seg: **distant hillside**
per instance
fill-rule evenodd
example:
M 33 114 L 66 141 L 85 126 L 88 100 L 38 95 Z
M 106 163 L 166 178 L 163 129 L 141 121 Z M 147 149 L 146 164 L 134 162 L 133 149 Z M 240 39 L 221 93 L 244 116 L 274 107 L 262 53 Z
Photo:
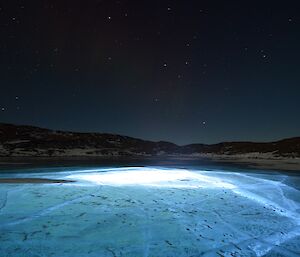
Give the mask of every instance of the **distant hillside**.
M 163 155 L 170 156 L 181 156 L 208 157 L 214 155 L 224 155 L 228 156 L 237 155 L 276 157 L 300 157 L 300 137 L 281 140 L 276 142 L 266 143 L 240 142 L 228 142 L 210 145 L 200 144 L 194 144 L 183 146 L 179 146 L 169 142 L 153 142 L 120 135 L 97 133 L 80 133 L 50 130 L 31 126 L 22 126 L 0 123 L 0 156 L 5 157 L 13 157 L 42 156 L 46 157 L 55 156 L 101 156 L 105 157 L 114 156 L 159 156 Z
M 279 141 L 273 142 L 264 143 L 252 142 L 226 142 L 215 144 L 210 145 L 196 144 L 189 145 L 184 147 L 185 148 L 185 152 L 190 154 L 195 153 L 211 153 L 223 155 L 236 155 L 256 153 L 261 154 L 268 154 L 279 157 L 300 157 L 300 137 L 296 137 L 294 138 L 284 139 Z
M 19 126 L 8 124 L 0 124 L 0 156 L 123 156 L 142 155 L 142 156 L 174 153 L 178 149 L 177 145 L 167 142 L 153 142 L 119 135 L 95 133 L 77 133 L 51 130 L 30 126 Z

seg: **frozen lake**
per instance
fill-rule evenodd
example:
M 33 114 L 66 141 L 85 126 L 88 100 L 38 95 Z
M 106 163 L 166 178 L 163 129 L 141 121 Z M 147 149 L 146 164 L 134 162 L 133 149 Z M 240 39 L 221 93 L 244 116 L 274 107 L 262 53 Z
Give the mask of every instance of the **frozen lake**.
M 31 257 L 36 256 L 109 257 L 130 256 L 134 257 L 217 256 L 300 256 L 300 176 L 276 172 L 268 172 L 222 171 L 222 169 L 206 170 L 191 167 L 187 169 L 155 167 L 141 167 L 111 168 L 92 168 L 36 169 L 15 173 L 0 173 L 0 178 L 41 178 L 75 180 L 75 183 L 47 184 L 0 184 L 0 257 L 22 256 Z

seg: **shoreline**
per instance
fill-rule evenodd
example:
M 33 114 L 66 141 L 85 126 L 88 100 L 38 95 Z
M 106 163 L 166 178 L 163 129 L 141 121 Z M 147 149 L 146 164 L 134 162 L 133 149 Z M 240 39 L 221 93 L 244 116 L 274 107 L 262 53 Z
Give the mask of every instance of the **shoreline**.
M 286 160 L 288 159 L 280 160 L 259 159 L 242 159 L 244 158 L 238 159 L 219 158 L 217 159 L 212 159 L 212 161 L 219 163 L 237 164 L 241 165 L 245 165 L 250 168 L 259 169 L 274 170 L 293 171 L 297 172 L 297 170 L 300 174 L 300 160 Z
M 72 183 L 76 181 L 68 180 L 60 180 L 52 179 L 34 178 L 0 178 L 0 184 L 55 184 L 68 183 Z
M 188 156 L 177 156 L 129 157 L 126 158 L 122 157 L 88 157 L 84 156 L 72 157 L 4 157 L 0 158 L 0 170 L 10 169 L 14 168 L 17 169 L 25 167 L 38 166 L 43 165 L 55 167 L 81 165 L 92 165 L 96 166 L 98 165 L 105 166 L 103 165 L 134 166 L 152 166 L 195 165 L 211 165 L 215 164 L 236 165 L 241 165 L 247 168 L 256 169 L 276 170 L 287 171 L 300 172 L 300 158 L 256 158 L 237 156 L 216 155 Z

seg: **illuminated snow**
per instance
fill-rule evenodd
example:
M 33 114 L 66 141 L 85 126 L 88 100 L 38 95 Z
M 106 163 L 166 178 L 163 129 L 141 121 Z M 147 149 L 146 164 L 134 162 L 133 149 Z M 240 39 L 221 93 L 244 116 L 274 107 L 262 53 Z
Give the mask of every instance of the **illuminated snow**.
M 276 173 L 260 174 L 240 172 L 224 172 L 220 170 L 206 171 L 198 169 L 172 169 L 152 167 L 127 167 L 125 168 L 101 168 L 58 172 L 51 170 L 42 170 L 43 173 L 35 172 L 14 174 L 10 173 L 10 177 L 35 177 L 65 179 L 76 179 L 76 183 L 68 184 L 10 185 L 0 184 L 0 256 L 24 256 L 29 257 L 46 256 L 71 257 L 126 256 L 132 257 L 143 256 L 173 256 L 300 256 L 300 196 L 299 189 L 295 187 L 300 181 L 299 176 L 290 176 Z

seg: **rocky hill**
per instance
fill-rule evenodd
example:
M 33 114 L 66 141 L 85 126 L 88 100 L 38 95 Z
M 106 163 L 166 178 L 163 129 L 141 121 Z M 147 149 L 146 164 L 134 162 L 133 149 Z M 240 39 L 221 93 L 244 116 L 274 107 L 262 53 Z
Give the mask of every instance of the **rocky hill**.
M 37 156 L 46 157 L 55 156 L 59 157 L 70 156 L 101 156 L 105 157 L 114 156 L 160 156 L 164 155 L 169 156 L 200 156 L 223 155 L 229 156 L 236 155 L 241 155 L 281 157 L 300 157 L 300 137 L 281 140 L 276 142 L 264 143 L 242 142 L 228 142 L 210 145 L 200 144 L 194 144 L 183 146 L 179 146 L 169 142 L 153 142 L 120 135 L 97 133 L 82 133 L 51 130 L 32 126 L 23 126 L 0 123 L 0 156 L 5 157 L 20 157 Z

